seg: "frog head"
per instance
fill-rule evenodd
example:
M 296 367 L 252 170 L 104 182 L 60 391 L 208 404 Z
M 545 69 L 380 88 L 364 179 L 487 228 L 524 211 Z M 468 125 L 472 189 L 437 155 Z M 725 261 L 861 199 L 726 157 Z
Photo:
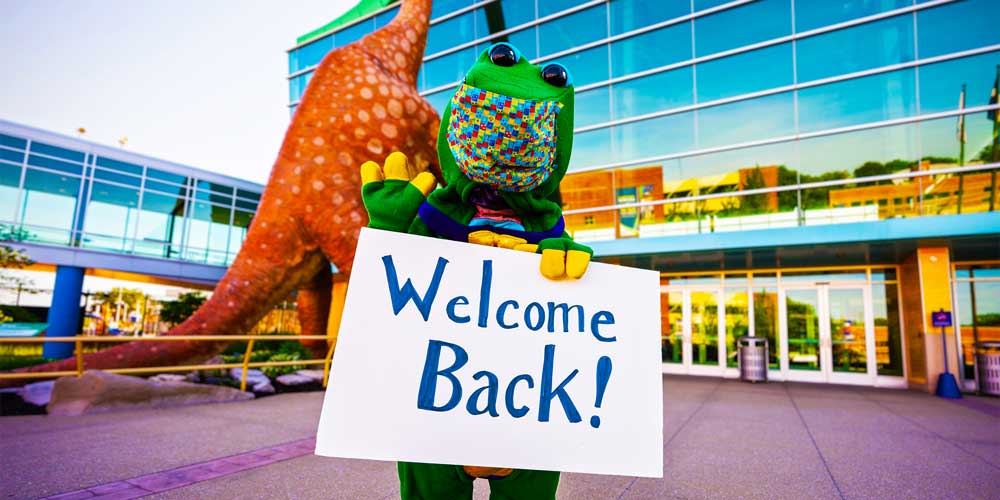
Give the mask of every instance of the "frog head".
M 459 88 L 445 109 L 438 137 L 438 154 L 444 176 L 449 185 L 465 200 L 474 186 L 489 185 L 514 207 L 544 199 L 555 191 L 566 172 L 572 147 L 574 90 L 569 72 L 559 63 L 548 63 L 541 66 L 531 64 L 512 44 L 501 42 L 492 46 L 481 54 L 468 72 Z

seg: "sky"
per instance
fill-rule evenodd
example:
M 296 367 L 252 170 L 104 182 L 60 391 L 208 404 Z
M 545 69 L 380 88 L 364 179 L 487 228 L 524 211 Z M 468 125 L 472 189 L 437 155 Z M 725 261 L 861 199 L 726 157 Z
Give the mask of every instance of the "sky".
M 0 84 L 0 118 L 70 135 L 83 126 L 85 140 L 118 146 L 119 137 L 128 137 L 127 150 L 263 184 L 267 178 L 289 122 L 286 50 L 294 46 L 297 37 L 329 22 L 352 6 L 356 0 L 0 0 L 0 62 L 6 73 Z

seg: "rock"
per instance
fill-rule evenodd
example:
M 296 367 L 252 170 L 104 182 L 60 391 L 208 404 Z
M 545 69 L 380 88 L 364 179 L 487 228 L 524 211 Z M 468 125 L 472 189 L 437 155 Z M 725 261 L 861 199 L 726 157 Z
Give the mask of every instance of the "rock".
M 255 393 L 275 393 L 276 391 L 269 379 L 265 381 L 260 381 L 253 385 L 251 390 Z
M 168 383 L 185 382 L 187 381 L 187 377 L 184 375 L 169 373 L 165 373 L 163 374 L 158 374 L 151 377 L 148 380 L 152 382 Z
M 315 383 L 316 379 L 296 373 L 293 374 L 286 374 L 276 377 L 276 381 L 281 384 L 287 386 L 294 386 Z
M 195 384 L 183 382 L 156 382 L 137 377 L 115 374 L 94 370 L 85 372 L 82 377 L 63 377 L 55 381 L 51 399 L 46 410 L 51 415 L 75 415 L 101 413 L 115 411 L 147 409 L 216 402 L 240 401 L 252 399 L 255 395 L 226 387 Z
M 316 382 L 322 383 L 323 379 L 323 370 L 304 369 L 296 372 L 296 375 L 307 377 Z
M 270 380 L 262 371 L 255 369 L 249 369 L 247 372 L 247 386 L 251 387 L 253 392 L 258 393 L 274 393 L 275 390 Z M 241 381 L 242 373 L 242 368 L 236 367 L 230 369 L 230 377 L 237 382 Z
M 17 390 L 18 395 L 27 403 L 37 406 L 44 406 L 48 404 L 51 398 L 55 381 L 50 379 L 49 381 L 38 382 L 25 385 Z

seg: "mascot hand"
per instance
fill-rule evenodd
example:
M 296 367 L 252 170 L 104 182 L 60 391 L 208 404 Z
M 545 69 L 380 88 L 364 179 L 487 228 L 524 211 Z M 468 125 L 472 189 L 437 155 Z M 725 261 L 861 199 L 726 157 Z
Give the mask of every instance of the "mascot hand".
M 588 266 L 593 252 L 591 248 L 564 237 L 565 238 L 550 238 L 542 240 L 537 246 L 537 252 L 542 254 L 540 269 L 542 274 L 547 278 L 555 280 L 567 278 L 578 279 L 583 276 Z
M 362 198 L 370 220 L 368 227 L 399 232 L 406 232 L 417 215 L 418 210 L 428 195 L 436 186 L 436 179 L 430 171 L 419 171 L 410 165 L 405 155 L 399 152 L 394 152 L 387 157 L 383 168 L 373 161 L 366 162 L 361 166 Z

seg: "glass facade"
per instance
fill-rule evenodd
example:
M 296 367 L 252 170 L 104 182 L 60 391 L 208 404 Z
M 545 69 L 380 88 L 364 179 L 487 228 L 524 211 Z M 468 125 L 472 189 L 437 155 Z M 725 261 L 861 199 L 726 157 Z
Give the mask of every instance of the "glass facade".
M 575 144 L 570 172 L 659 167 L 663 195 L 664 215 L 643 221 L 637 231 L 639 237 L 845 222 L 993 210 L 997 202 L 990 111 L 990 95 L 1000 64 L 1000 32 L 988 20 L 1000 17 L 1000 3 L 992 0 L 925 2 L 902 0 L 759 0 L 751 2 L 605 0 L 455 0 L 435 3 L 418 90 L 441 111 L 477 54 L 496 41 L 510 41 L 536 63 L 557 60 L 570 68 L 577 90 Z M 393 17 L 398 7 L 392 6 L 342 29 L 289 51 L 290 107 L 294 108 L 314 67 L 328 50 L 357 39 Z M 606 239 L 621 236 L 613 226 L 619 213 L 597 214 L 585 203 L 565 198 L 566 211 L 590 215 L 567 225 L 578 239 Z M 774 195 L 739 195 L 739 190 L 773 188 Z M 897 175 L 895 181 L 866 182 L 872 175 Z M 672 198 L 693 198 L 693 202 L 671 202 Z M 965 88 L 964 110 L 958 104 Z
M 224 266 L 232 262 L 242 243 L 259 202 L 263 186 L 141 156 L 4 122 L 0 126 L 0 225 L 14 240 L 189 261 Z

